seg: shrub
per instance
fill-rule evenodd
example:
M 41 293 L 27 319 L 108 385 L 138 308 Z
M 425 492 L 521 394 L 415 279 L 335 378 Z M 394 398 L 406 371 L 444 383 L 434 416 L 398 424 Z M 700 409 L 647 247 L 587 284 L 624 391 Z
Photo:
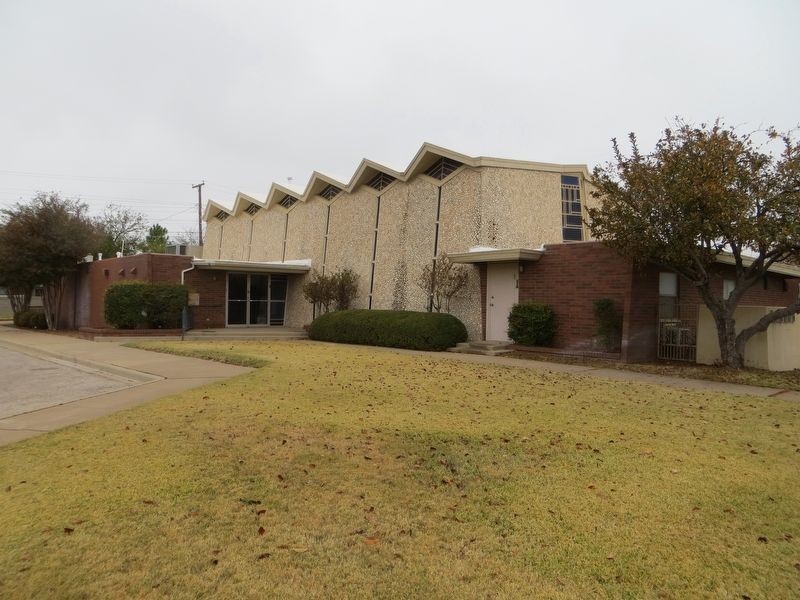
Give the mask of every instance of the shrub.
M 332 306 L 336 310 L 344 310 L 349 309 L 353 301 L 357 296 L 358 289 L 359 275 L 349 268 L 344 268 L 334 273 L 328 274 L 322 274 L 315 271 L 312 276 L 303 286 L 303 293 L 306 300 L 323 308 L 325 313 L 329 312 Z
M 309 332 L 311 339 L 325 341 L 426 350 L 444 350 L 466 340 L 467 332 L 464 324 L 455 317 L 449 314 L 406 311 L 378 310 L 345 310 L 328 313 L 319 317 L 312 323 Z
M 617 310 L 613 300 L 606 298 L 594 300 L 594 314 L 597 324 L 596 335 L 600 343 L 606 350 L 610 351 L 619 350 L 621 343 L 621 339 L 623 319 L 621 314 Z
M 105 296 L 105 321 L 114 327 L 123 329 L 144 328 L 177 328 L 181 326 L 181 314 L 188 301 L 188 292 L 185 286 L 178 284 L 131 282 L 113 284 L 107 288 Z
M 23 328 L 40 329 L 48 329 L 45 313 L 39 310 L 25 310 L 14 314 L 13 321 L 15 326 Z
M 556 330 L 555 315 L 551 306 L 530 301 L 524 301 L 513 306 L 508 319 L 509 326 L 508 335 L 515 343 L 528 346 L 551 346 Z

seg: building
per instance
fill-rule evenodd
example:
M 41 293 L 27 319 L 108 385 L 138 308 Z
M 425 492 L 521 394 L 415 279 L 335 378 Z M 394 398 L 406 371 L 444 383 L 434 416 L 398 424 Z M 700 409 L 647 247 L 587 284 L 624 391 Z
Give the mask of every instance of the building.
M 428 310 L 429 294 L 418 284 L 423 268 L 444 252 L 469 270 L 467 290 L 451 304 L 451 312 L 464 322 L 471 339 L 506 340 L 507 317 L 512 304 L 529 298 L 553 305 L 559 322 L 555 345 L 569 352 L 597 351 L 594 300 L 611 298 L 623 316 L 622 340 L 612 354 L 628 362 L 661 358 L 696 360 L 699 297 L 690 284 L 654 265 L 640 270 L 591 237 L 585 226 L 586 210 L 595 201 L 586 165 L 564 165 L 469 156 L 425 143 L 402 172 L 365 159 L 347 182 L 314 172 L 302 191 L 274 183 L 263 200 L 240 192 L 229 206 L 210 200 L 204 212 L 207 229 L 201 258 L 182 256 L 139 258 L 138 275 L 158 273 L 186 283 L 191 291 L 191 324 L 192 328 L 303 326 L 313 321 L 315 308 L 303 298 L 302 286 L 314 269 L 325 274 L 349 267 L 360 276 L 355 308 Z M 749 290 L 743 305 L 784 306 L 797 297 L 798 269 L 780 266 L 756 289 Z M 132 277 L 134 256 L 104 268 L 102 260 L 86 267 L 103 283 Z M 733 267 L 720 263 L 716 283 L 722 292 Z M 90 320 L 95 327 L 102 320 L 92 308 Z

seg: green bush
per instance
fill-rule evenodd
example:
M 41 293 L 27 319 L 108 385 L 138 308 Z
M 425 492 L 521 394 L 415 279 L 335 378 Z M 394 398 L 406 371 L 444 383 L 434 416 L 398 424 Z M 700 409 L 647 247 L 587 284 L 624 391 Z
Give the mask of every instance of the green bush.
M 407 311 L 375 310 L 345 310 L 328 313 L 319 317 L 310 325 L 309 334 L 311 339 L 325 341 L 426 350 L 444 350 L 466 340 L 467 332 L 463 323 L 450 314 Z
M 188 292 L 185 286 L 178 284 L 131 282 L 111 284 L 105 294 L 105 321 L 116 328 L 124 329 L 145 328 L 179 328 L 181 324 L 181 314 L 188 301 Z
M 514 305 L 508 318 L 509 327 L 508 335 L 515 343 L 528 346 L 548 346 L 552 345 L 556 330 L 555 315 L 551 306 L 530 301 L 525 301 Z
M 13 318 L 14 325 L 21 328 L 42 329 L 47 329 L 47 322 L 44 312 L 39 310 L 26 310 L 15 314 Z
M 621 339 L 623 320 L 622 314 L 617 311 L 614 301 L 608 298 L 594 300 L 594 314 L 597 324 L 596 333 L 599 343 L 608 351 L 612 351 L 619 350 L 621 343 Z

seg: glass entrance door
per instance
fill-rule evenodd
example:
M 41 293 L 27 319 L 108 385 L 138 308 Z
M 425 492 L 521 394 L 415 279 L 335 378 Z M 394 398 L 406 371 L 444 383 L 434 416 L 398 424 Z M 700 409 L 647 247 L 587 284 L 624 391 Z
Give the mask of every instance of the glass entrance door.
M 248 276 L 245 274 L 233 273 L 228 273 L 228 280 L 227 317 L 227 325 L 247 325 L 248 286 Z
M 284 322 L 288 282 L 287 275 L 228 273 L 227 312 L 227 326 L 283 326 Z

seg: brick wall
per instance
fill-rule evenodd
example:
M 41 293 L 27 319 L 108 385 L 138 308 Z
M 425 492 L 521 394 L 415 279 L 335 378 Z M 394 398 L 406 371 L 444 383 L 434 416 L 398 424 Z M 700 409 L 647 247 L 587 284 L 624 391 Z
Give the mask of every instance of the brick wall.
M 107 327 L 104 317 L 104 305 L 105 291 L 111 284 L 126 281 L 179 283 L 181 271 L 191 266 L 192 257 L 188 256 L 143 253 L 143 254 L 101 260 L 81 265 L 74 279 L 70 281 L 65 293 L 61 314 L 61 327 L 85 327 L 102 328 Z
M 628 310 L 633 269 L 631 263 L 600 243 L 589 242 L 547 246 L 540 260 L 535 262 L 523 262 L 519 280 L 519 301 L 532 300 L 553 306 L 557 321 L 557 331 L 554 343 L 555 347 L 569 349 L 592 349 L 596 324 L 593 311 L 594 299 L 611 298 L 621 312 Z
M 780 275 L 769 273 L 766 278 L 766 283 L 762 279 L 745 292 L 739 305 L 766 306 L 785 306 L 797 298 L 797 288 L 798 280 L 788 279 Z M 695 304 L 704 304 L 697 290 L 687 279 L 680 277 L 678 287 L 679 303 L 684 305 Z M 723 279 L 735 279 L 735 268 L 731 265 L 719 265 L 712 278 L 712 289 L 716 294 L 721 295 L 723 288 Z
M 195 269 L 186 273 L 185 281 L 190 293 L 199 294 L 199 305 L 190 307 L 192 327 L 200 329 L 207 328 L 218 328 L 225 327 L 226 301 L 226 272 L 218 270 L 199 270 Z
M 520 300 L 533 300 L 553 305 L 558 324 L 554 347 L 579 350 L 591 348 L 596 327 L 593 311 L 593 301 L 600 298 L 611 298 L 623 313 L 622 360 L 628 362 L 641 362 L 655 360 L 657 353 L 657 334 L 659 291 L 659 272 L 665 270 L 653 265 L 639 268 L 598 241 L 547 246 L 544 254 L 538 262 L 523 263 L 524 270 L 520 275 Z M 798 297 L 798 281 L 770 273 L 765 280 L 758 283 L 748 290 L 741 301 L 741 305 L 785 306 Z M 687 314 L 696 314 L 696 306 L 704 304 L 695 287 L 687 279 L 679 278 L 678 302 Z M 718 265 L 711 284 L 715 292 L 721 296 L 724 278 L 734 278 L 734 266 Z M 482 274 L 482 292 L 485 296 L 485 275 Z

